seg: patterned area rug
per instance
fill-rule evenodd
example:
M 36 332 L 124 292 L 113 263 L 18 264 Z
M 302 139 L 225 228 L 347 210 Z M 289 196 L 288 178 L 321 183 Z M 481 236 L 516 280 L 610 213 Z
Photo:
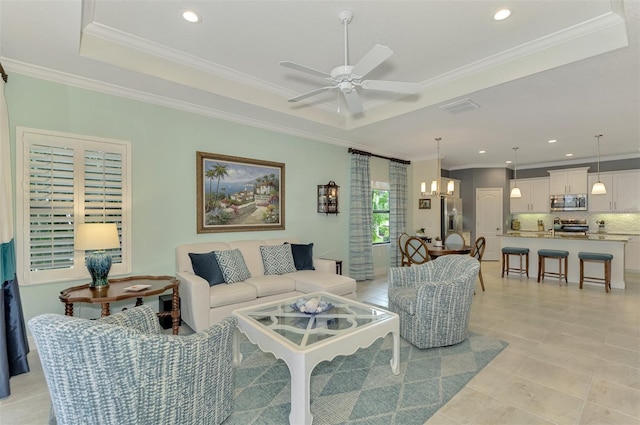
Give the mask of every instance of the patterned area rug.
M 336 424 L 399 425 L 423 424 L 499 353 L 506 347 L 507 343 L 488 337 L 470 333 L 469 337 L 460 344 L 448 347 L 420 350 L 401 339 L 401 354 L 400 375 L 393 375 L 390 366 L 392 339 L 390 335 L 383 339 L 379 339 L 372 345 L 349 356 L 339 356 L 330 362 L 322 362 L 312 371 L 311 386 L 311 411 L 314 417 L 314 425 Z M 287 365 L 270 354 L 264 353 L 243 336 L 240 344 L 243 360 L 235 372 L 236 390 L 233 413 L 223 425 L 248 425 L 287 424 L 290 410 L 290 375 Z

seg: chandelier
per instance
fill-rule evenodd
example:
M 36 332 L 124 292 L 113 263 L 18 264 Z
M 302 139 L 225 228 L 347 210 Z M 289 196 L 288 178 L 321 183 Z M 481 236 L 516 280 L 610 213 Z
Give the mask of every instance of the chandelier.
M 447 190 L 445 194 L 441 190 L 441 181 L 442 183 L 441 174 L 440 147 L 441 137 L 435 138 L 437 145 L 437 172 L 436 179 L 431 182 L 430 188 L 430 192 L 427 192 L 427 186 L 425 181 L 421 182 L 421 192 L 422 196 L 430 196 L 439 197 L 453 196 L 454 194 L 455 185 L 453 180 L 449 180 L 447 184 Z

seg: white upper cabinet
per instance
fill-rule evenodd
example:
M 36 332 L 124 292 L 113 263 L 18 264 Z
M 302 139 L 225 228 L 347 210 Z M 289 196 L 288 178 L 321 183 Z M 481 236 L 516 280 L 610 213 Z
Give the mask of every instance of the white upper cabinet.
M 587 174 L 588 167 L 584 167 L 582 168 L 578 168 L 559 170 L 555 170 L 549 171 L 550 175 L 549 191 L 551 195 L 578 194 L 584 194 L 588 193 Z
M 533 178 L 531 179 L 518 179 L 517 183 L 522 195 L 520 198 L 510 198 L 510 213 L 549 213 L 549 178 Z M 510 189 L 514 187 L 514 180 L 510 180 Z
M 588 176 L 589 195 L 588 212 L 614 212 L 627 213 L 640 211 L 640 170 L 631 170 L 627 171 L 600 173 L 600 180 L 605 186 L 607 193 L 602 195 L 592 195 L 590 189 L 598 179 L 597 174 L 593 173 Z

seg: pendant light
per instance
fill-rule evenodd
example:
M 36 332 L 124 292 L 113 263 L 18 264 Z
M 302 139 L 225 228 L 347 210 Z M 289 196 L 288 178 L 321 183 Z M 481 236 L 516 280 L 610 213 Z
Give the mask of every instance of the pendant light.
M 607 194 L 605 185 L 601 182 L 600 177 L 600 145 L 599 141 L 602 136 L 600 133 L 600 135 L 593 136 L 597 138 L 597 156 L 598 154 L 597 161 L 597 182 L 593 185 L 591 193 L 593 195 Z
M 511 191 L 510 193 L 510 197 L 513 198 L 520 198 L 522 195 L 520 190 L 517 185 L 517 153 L 518 147 L 513 147 L 514 153 L 514 186 Z
M 430 193 L 427 192 L 426 182 L 421 182 L 421 192 L 423 196 L 427 196 L 427 195 L 444 197 L 447 196 L 453 196 L 454 194 L 455 184 L 453 180 L 448 181 L 447 186 L 447 192 L 442 194 L 440 189 L 441 177 L 441 173 L 440 150 L 440 141 L 443 139 L 439 137 L 435 139 L 437 143 L 437 178 L 431 182 L 430 189 Z

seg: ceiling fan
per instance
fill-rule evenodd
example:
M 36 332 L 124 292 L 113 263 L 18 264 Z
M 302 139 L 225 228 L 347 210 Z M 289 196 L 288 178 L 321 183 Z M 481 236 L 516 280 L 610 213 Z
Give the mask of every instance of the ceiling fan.
M 353 13 L 350 9 L 340 10 L 338 16 L 339 20 L 344 26 L 344 55 L 345 63 L 333 69 L 330 74 L 289 61 L 282 61 L 279 65 L 292 69 L 323 78 L 331 82 L 331 85 L 319 88 L 292 98 L 288 99 L 289 102 L 296 102 L 301 100 L 332 89 L 339 89 L 342 93 L 349 109 L 354 114 L 363 113 L 363 106 L 356 90 L 357 86 L 363 89 L 408 94 L 418 94 L 420 84 L 414 83 L 377 80 L 363 80 L 364 76 L 377 67 L 394 53 L 391 49 L 382 45 L 376 45 L 354 66 L 348 65 L 348 25 L 353 18 Z

